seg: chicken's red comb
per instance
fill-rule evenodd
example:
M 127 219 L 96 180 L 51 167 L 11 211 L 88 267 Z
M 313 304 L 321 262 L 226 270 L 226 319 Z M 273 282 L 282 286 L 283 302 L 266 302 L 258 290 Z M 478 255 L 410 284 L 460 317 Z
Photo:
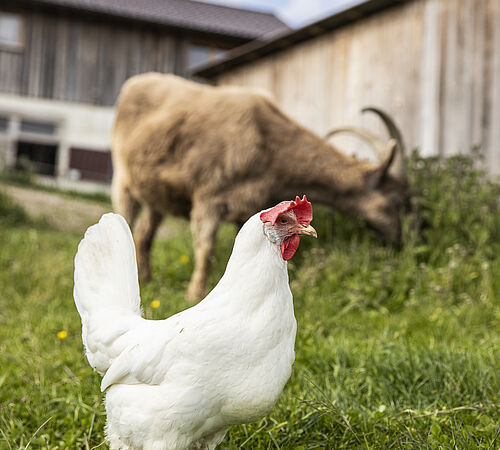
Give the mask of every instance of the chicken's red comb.
M 274 225 L 279 215 L 285 212 L 293 209 L 299 223 L 305 225 L 309 225 L 313 217 L 311 204 L 304 195 L 301 200 L 298 195 L 294 201 L 285 201 L 281 202 L 272 208 L 261 213 L 260 216 L 261 221 L 265 223 L 270 221 L 272 225 Z

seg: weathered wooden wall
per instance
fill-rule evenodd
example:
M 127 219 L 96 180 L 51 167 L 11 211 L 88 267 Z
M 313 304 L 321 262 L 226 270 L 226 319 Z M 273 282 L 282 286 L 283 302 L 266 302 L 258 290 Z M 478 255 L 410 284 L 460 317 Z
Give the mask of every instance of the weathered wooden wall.
M 172 35 L 136 25 L 116 24 L 80 19 L 74 16 L 66 16 L 23 11 L 25 26 L 25 46 L 19 51 L 8 50 L 0 48 L 0 92 L 105 105 L 112 105 L 115 101 L 122 83 L 132 75 L 152 70 L 166 72 L 174 72 L 176 68 L 176 46 L 182 45 L 182 41 Z
M 419 147 L 424 155 L 469 152 L 473 146 L 480 146 L 485 154 L 487 167 L 494 173 L 500 173 L 500 0 L 413 0 L 319 36 L 256 61 L 251 62 L 218 76 L 216 83 L 244 85 L 269 89 L 286 112 L 321 135 L 333 127 L 348 124 L 359 124 L 382 133 L 383 129 L 374 117 L 358 113 L 363 106 L 375 105 L 385 109 L 395 117 L 403 132 L 409 147 Z M 362 155 L 364 150 L 350 138 L 338 137 L 333 141 L 341 147 Z

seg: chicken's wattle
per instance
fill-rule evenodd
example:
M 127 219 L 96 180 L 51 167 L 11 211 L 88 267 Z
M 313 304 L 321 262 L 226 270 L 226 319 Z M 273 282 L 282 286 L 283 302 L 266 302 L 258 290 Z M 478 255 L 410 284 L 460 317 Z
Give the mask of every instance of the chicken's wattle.
M 280 247 L 281 249 L 281 253 L 284 260 L 287 261 L 291 259 L 297 250 L 299 246 L 300 241 L 300 237 L 298 235 L 294 235 L 282 242 Z

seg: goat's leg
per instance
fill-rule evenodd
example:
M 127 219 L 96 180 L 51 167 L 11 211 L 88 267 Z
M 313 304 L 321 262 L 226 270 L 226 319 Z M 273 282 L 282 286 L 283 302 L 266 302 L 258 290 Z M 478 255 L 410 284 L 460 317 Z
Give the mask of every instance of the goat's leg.
M 137 257 L 140 281 L 148 283 L 151 279 L 150 258 L 150 251 L 155 233 L 162 220 L 163 216 L 148 206 L 144 206 L 142 215 L 140 217 L 134 232 L 137 250 Z
M 215 208 L 209 206 L 201 201 L 198 205 L 194 205 L 191 214 L 191 227 L 194 243 L 194 254 L 195 258 L 194 265 L 194 270 L 189 285 L 187 293 L 187 297 L 189 301 L 194 302 L 198 301 L 204 296 L 210 266 L 210 262 L 215 244 L 216 236 L 220 220 L 218 216 L 214 214 Z
M 112 202 L 114 211 L 120 214 L 125 218 L 131 229 L 133 229 L 136 219 L 140 210 L 140 204 L 131 194 L 127 186 L 123 184 L 118 180 L 113 179 L 112 188 Z

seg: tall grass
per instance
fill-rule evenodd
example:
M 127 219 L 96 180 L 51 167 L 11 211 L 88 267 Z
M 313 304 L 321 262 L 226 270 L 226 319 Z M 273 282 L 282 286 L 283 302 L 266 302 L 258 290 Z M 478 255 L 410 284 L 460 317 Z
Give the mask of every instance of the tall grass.
M 324 208 L 315 207 L 314 224 L 320 235 L 318 242 L 304 241 L 289 267 L 298 325 L 296 359 L 292 377 L 271 415 L 257 423 L 232 428 L 220 448 L 238 449 L 383 448 L 498 448 L 500 444 L 500 301 L 500 218 L 499 203 L 500 185 L 475 168 L 479 161 L 464 157 L 422 159 L 414 153 L 410 162 L 413 213 L 405 219 L 404 248 L 398 252 L 379 243 L 362 225 Z M 0 198 L 0 448 L 23 448 L 28 444 L 34 448 L 91 448 L 103 442 L 104 413 L 97 375 L 89 368 L 82 351 L 79 319 L 72 302 L 72 262 L 80 236 L 43 226 L 29 219 L 4 196 Z M 162 318 L 187 307 L 183 296 L 192 270 L 192 248 L 188 231 L 179 236 L 154 243 L 154 281 L 141 291 L 147 317 Z M 224 270 L 236 231 L 230 224 L 221 229 L 210 282 L 214 285 Z M 66 339 L 58 339 L 58 331 L 67 331 Z M 158 310 L 151 307 L 152 300 L 161 302 Z

